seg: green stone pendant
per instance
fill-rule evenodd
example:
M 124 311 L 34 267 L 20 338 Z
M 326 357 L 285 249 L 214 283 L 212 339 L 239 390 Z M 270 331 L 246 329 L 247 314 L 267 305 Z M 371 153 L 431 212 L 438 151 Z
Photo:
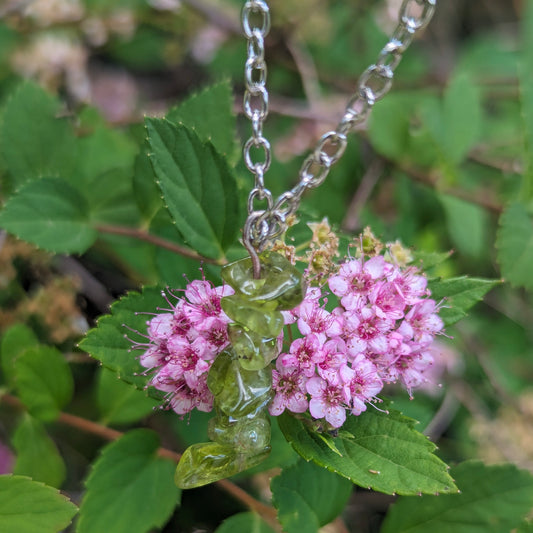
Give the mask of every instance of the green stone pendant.
M 246 258 L 227 265 L 222 270 L 222 277 L 235 291 L 234 295 L 222 298 L 221 305 L 228 317 L 234 321 L 227 329 L 232 346 L 220 353 L 212 365 L 208 375 L 207 385 L 214 397 L 215 417 L 209 421 L 208 434 L 212 442 L 197 444 L 189 447 L 182 455 L 175 474 L 175 482 L 182 489 L 198 487 L 233 475 L 258 464 L 266 458 L 270 451 L 270 421 L 267 410 L 272 392 L 272 373 L 269 365 L 278 355 L 277 339 L 283 327 L 283 317 L 280 311 L 292 309 L 302 301 L 305 289 L 299 272 L 289 261 L 279 254 L 271 252 L 260 254 L 261 266 L 261 278 L 254 279 L 251 258 Z

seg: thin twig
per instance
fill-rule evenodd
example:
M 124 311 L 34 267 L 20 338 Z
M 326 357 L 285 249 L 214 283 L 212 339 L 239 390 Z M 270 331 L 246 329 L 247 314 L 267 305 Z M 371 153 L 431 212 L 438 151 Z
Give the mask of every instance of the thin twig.
M 478 150 L 472 150 L 468 156 L 469 159 L 474 162 L 481 165 L 504 173 L 512 173 L 519 174 L 523 173 L 523 169 L 521 164 L 519 161 L 511 160 L 502 160 L 490 159 L 486 157 Z
M 226 258 L 214 259 L 202 256 L 195 251 L 191 249 L 147 232 L 138 228 L 133 228 L 120 226 L 106 225 L 102 225 L 96 226 L 97 231 L 104 233 L 131 237 L 140 240 L 150 243 L 173 252 L 177 254 L 203 262 L 219 265 L 224 265 L 226 262 Z
M 367 202 L 374 188 L 383 172 L 385 166 L 384 161 L 380 158 L 375 158 L 368 167 L 351 201 L 341 226 L 346 231 L 352 232 L 357 230 L 360 225 L 359 217 L 361 210 Z
M 290 36 L 286 40 L 287 47 L 291 54 L 300 77 L 305 95 L 311 110 L 319 108 L 320 94 L 320 86 L 318 74 L 313 59 L 301 42 L 298 41 L 294 36 Z
M 277 514 L 275 509 L 257 500 L 245 491 L 229 480 L 224 479 L 214 483 L 219 487 L 251 510 L 257 513 L 272 527 L 279 532 L 280 530 L 279 524 L 276 518 Z M 84 432 L 99 436 L 105 440 L 112 441 L 119 439 L 124 433 L 84 418 L 69 413 L 61 412 L 58 417 L 57 421 Z M 8 405 L 17 409 L 24 409 L 24 406 L 18 398 L 9 394 L 5 394 L 1 397 L 1 401 Z M 161 447 L 158 451 L 158 456 L 169 459 L 177 463 L 182 458 L 180 454 L 166 448 Z
M 386 159 L 404 173 L 410 178 L 417 182 L 437 190 L 443 194 L 447 194 L 466 201 L 480 206 L 496 214 L 500 214 L 503 210 L 503 205 L 489 198 L 484 197 L 481 192 L 474 193 L 461 189 L 453 187 L 441 188 L 438 181 L 423 171 L 391 160 Z
M 239 18 L 237 11 L 233 16 L 229 14 L 230 10 L 229 6 L 223 10 L 219 7 L 221 3 L 219 0 L 217 3 L 201 0 L 182 0 L 182 3 L 186 5 L 206 18 L 212 24 L 222 29 L 235 34 L 241 34 L 241 29 L 238 22 Z
M 438 410 L 424 430 L 424 434 L 428 436 L 433 441 L 437 441 L 448 427 L 450 423 L 453 419 L 459 407 L 459 403 L 454 393 L 448 389 Z

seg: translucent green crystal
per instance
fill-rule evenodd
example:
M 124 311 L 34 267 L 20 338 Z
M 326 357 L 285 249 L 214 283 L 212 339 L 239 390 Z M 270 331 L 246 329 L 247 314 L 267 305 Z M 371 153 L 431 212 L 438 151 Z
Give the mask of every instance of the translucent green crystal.
M 221 307 L 229 318 L 262 336 L 269 337 L 277 337 L 280 333 L 284 324 L 283 315 L 278 311 L 276 311 L 276 302 L 267 302 L 262 304 L 257 302 L 250 302 L 236 294 L 221 298 Z
M 254 415 L 267 405 L 271 396 L 272 375 L 270 369 L 265 369 L 257 371 L 251 371 L 243 369 L 238 361 L 235 353 L 226 350 L 218 355 L 209 371 L 207 382 L 209 388 L 215 398 L 215 407 L 225 414 L 236 418 L 240 418 L 249 415 Z
M 276 338 L 263 337 L 255 332 L 237 324 L 230 324 L 228 330 L 230 341 L 234 351 L 238 358 L 239 362 L 244 369 L 251 370 L 260 370 L 264 368 L 278 356 L 278 344 Z
M 233 445 L 238 452 L 253 452 L 257 453 L 269 447 L 271 435 L 270 420 L 266 414 L 262 413 L 252 418 L 247 418 L 236 420 L 224 415 L 216 416 L 209 421 L 208 428 L 208 434 L 210 439 L 220 444 Z
M 208 432 L 211 442 L 193 445 L 185 451 L 178 465 L 175 476 L 176 485 L 184 489 L 201 486 L 230 476 L 256 465 L 266 458 L 270 450 L 270 421 L 266 408 L 272 394 L 272 372 L 268 366 L 278 355 L 277 339 L 284 324 L 283 316 L 280 311 L 291 309 L 301 303 L 305 291 L 300 274 L 290 262 L 278 253 L 266 252 L 260 255 L 261 267 L 261 279 L 254 279 L 251 259 L 247 258 L 230 264 L 223 268 L 222 277 L 236 292 L 221 299 L 222 310 L 235 322 L 228 327 L 231 347 L 218 355 L 209 370 L 207 384 L 214 397 L 215 417 L 209 421 Z
M 260 255 L 261 269 L 261 276 L 258 280 L 253 277 L 252 260 L 248 257 L 224 266 L 221 273 L 223 279 L 240 295 L 250 302 L 264 303 L 276 301 L 276 310 L 290 310 L 302 302 L 304 290 L 301 273 L 283 256 L 274 252 L 265 252 Z
M 175 473 L 175 484 L 182 489 L 194 488 L 220 480 L 257 465 L 267 457 L 270 451 L 270 445 L 255 454 L 238 452 L 233 446 L 212 442 L 192 445 L 186 449 L 181 458 Z

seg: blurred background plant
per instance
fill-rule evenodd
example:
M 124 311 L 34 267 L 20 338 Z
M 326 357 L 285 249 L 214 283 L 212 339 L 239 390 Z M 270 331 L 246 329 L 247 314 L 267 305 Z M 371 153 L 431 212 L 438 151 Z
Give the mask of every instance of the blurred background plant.
M 0 405 L 0 469 L 30 476 L 62 490 L 79 504 L 88 469 L 107 439 L 117 438 L 116 430 L 142 426 L 157 430 L 166 448 L 181 450 L 201 435 L 206 418 L 195 414 L 183 421 L 173 414 L 152 410 L 155 402 L 95 364 L 76 344 L 116 298 L 142 285 L 184 286 L 183 276 L 197 277 L 200 258 L 165 215 L 147 155 L 142 115 L 172 116 L 194 127 L 234 163 L 242 206 L 252 181 L 239 159 L 239 142 L 233 138 L 234 118 L 220 104 L 199 113 L 189 96 L 216 82 L 221 102 L 231 102 L 239 135 L 246 139 L 249 126 L 241 115 L 245 45 L 239 26 L 239 0 L 4 0 L 0 7 L 0 196 L 6 205 L 0 223 L 6 230 L 0 236 L 0 326 L 4 400 Z M 351 136 L 347 152 L 318 192 L 307 194 L 292 234 L 297 245 L 311 238 L 305 223 L 326 218 L 342 235 L 352 236 L 369 226 L 384 241 L 400 240 L 404 245 L 426 253 L 454 251 L 447 260 L 433 267 L 431 276 L 503 279 L 436 347 L 441 357 L 433 379 L 441 388 L 415 392 L 415 403 L 404 393 L 394 394 L 394 407 L 420 422 L 418 428 L 438 444 L 440 457 L 451 465 L 469 459 L 510 463 L 533 471 L 533 326 L 533 4 L 525 0 L 488 0 L 476 2 L 441 1 L 431 25 L 409 50 L 398 69 L 393 90 L 373 111 L 370 120 Z M 325 130 L 335 126 L 361 72 L 375 60 L 397 20 L 400 0 L 299 1 L 272 0 L 273 28 L 266 42 L 269 68 L 270 114 L 264 131 L 273 144 L 275 159 L 266 179 L 274 195 L 286 190 L 294 180 L 303 157 Z M 32 415 L 23 415 L 11 378 L 16 354 L 31 346 L 45 346 L 68 364 L 76 387 L 59 404 L 69 412 L 42 419 L 23 401 Z M 159 527 L 164 531 L 226 531 L 220 522 L 247 507 L 246 501 L 214 486 L 183 494 L 181 507 L 173 513 L 171 501 L 161 519 L 138 531 Z M 400 531 L 381 523 L 394 497 L 356 488 L 351 494 L 340 519 L 329 525 L 327 531 Z M 280 433 L 273 436 L 278 449 L 267 469 L 242 481 L 258 499 L 268 499 L 270 477 L 297 458 Z M 50 232 L 40 233 L 49 214 L 40 215 L 39 206 L 50 198 L 55 186 L 60 194 Z M 30 207 L 16 204 L 17 195 L 37 179 L 44 179 Z M 204 253 L 206 276 L 217 282 L 220 258 Z M 231 246 L 225 256 L 232 259 L 243 253 Z M 207 113 L 212 133 L 205 132 L 202 113 Z M 79 532 L 97 530 L 79 520 Z M 513 524 L 485 531 L 509 531 L 520 523 Z M 486 290 L 460 298 L 480 299 Z M 82 421 L 99 420 L 99 430 Z M 67 197 L 79 208 L 73 215 Z M 235 98 L 229 101 L 228 79 Z

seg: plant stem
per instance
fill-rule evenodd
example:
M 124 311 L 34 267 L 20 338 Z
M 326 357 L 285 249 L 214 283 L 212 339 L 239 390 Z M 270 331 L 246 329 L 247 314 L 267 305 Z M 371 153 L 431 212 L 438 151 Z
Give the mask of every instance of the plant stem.
M 202 256 L 195 251 L 191 249 L 147 232 L 138 228 L 100 224 L 96 226 L 97 231 L 104 233 L 131 237 L 143 241 L 150 243 L 178 254 L 195 260 L 218 265 L 223 265 L 227 262 L 225 258 L 214 259 Z
M 259 514 L 275 531 L 281 531 L 276 518 L 277 514 L 274 508 L 261 502 L 250 495 L 231 481 L 224 479 L 214 483 L 219 487 L 251 510 Z M 119 439 L 124 433 L 105 426 L 96 422 L 69 413 L 61 412 L 56 421 L 84 432 L 99 436 L 105 440 L 111 441 Z M 16 397 L 9 394 L 5 394 L 0 397 L 2 402 L 16 409 L 26 409 L 21 401 Z M 157 454 L 161 457 L 169 459 L 177 463 L 182 455 L 169 449 L 160 447 Z

